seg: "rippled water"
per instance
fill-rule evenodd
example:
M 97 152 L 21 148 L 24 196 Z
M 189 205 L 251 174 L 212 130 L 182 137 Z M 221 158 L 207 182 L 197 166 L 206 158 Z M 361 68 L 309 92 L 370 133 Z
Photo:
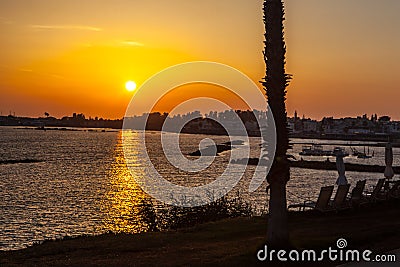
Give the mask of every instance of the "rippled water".
M 121 232 L 139 232 L 147 229 L 140 210 L 145 202 L 160 209 L 161 204 L 148 197 L 135 183 L 134 176 L 146 176 L 146 168 L 139 168 L 133 174 L 128 170 L 122 151 L 121 132 L 75 131 L 38 131 L 31 129 L 17 129 L 6 127 L 0 127 L 0 161 L 5 160 L 38 159 L 40 163 L 0 164 L 0 250 L 19 249 L 40 241 L 68 236 L 93 235 L 108 231 Z M 230 152 L 225 152 L 218 156 L 208 170 L 195 174 L 189 174 L 170 167 L 156 142 L 160 137 L 160 133 L 150 133 L 148 139 L 153 161 L 157 168 L 167 179 L 176 184 L 196 186 L 210 182 L 223 172 L 229 159 Z M 338 174 L 334 171 L 309 170 L 293 168 L 291 172 L 292 177 L 288 185 L 288 199 L 289 203 L 302 201 L 307 198 L 315 199 L 321 186 L 334 184 Z M 247 189 L 254 170 L 254 166 L 248 166 L 244 177 L 230 194 L 235 196 L 239 194 L 245 200 L 252 203 L 256 212 L 265 211 L 267 198 L 265 192 L 266 182 L 254 193 L 248 193 Z M 193 135 L 181 135 L 180 140 L 181 149 L 185 154 L 197 150 L 200 141 L 207 136 Z M 378 174 L 347 172 L 348 179 L 353 185 L 357 180 L 367 178 L 370 185 L 384 175 Z M 374 148 L 376 157 L 360 163 L 384 165 L 384 148 Z M 257 157 L 259 138 L 251 138 L 252 156 Z M 215 136 L 211 137 L 217 144 L 228 141 L 228 137 Z M 296 155 L 301 150 L 301 146 L 295 145 L 292 152 Z M 361 162 L 352 157 L 344 159 L 349 162 Z M 140 167 L 142 158 L 138 156 L 138 166 Z M 400 165 L 399 159 L 395 158 L 395 165 Z M 395 149 L 395 157 L 400 153 L 399 149 Z

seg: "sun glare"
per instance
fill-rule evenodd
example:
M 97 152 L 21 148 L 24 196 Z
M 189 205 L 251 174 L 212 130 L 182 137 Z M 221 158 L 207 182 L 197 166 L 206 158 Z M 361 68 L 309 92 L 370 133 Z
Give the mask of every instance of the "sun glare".
M 132 81 L 127 81 L 129 82 L 126 82 L 125 86 L 126 90 L 127 90 L 131 92 L 135 90 L 136 88 L 136 83 Z

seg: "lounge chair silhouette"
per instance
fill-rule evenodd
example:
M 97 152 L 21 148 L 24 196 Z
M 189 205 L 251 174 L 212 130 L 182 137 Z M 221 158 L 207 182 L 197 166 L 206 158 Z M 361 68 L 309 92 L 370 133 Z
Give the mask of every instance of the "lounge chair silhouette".
M 382 189 L 383 189 L 385 182 L 386 178 L 382 178 L 380 179 L 379 179 L 372 192 L 371 193 L 367 193 L 368 199 L 371 202 L 381 201 L 386 199 L 386 194 L 384 194 Z
M 347 206 L 350 207 L 358 207 L 359 205 L 367 202 L 363 194 L 365 188 L 366 180 L 359 180 L 361 181 L 357 181 L 356 185 L 352 190 L 350 198 L 347 203 Z
M 334 209 L 338 210 L 349 207 L 346 205 L 346 201 L 348 193 L 350 188 L 350 184 L 345 184 L 347 185 L 339 185 L 334 198 L 331 202 L 330 204 Z
M 309 208 L 323 212 L 327 211 L 332 210 L 332 206 L 329 206 L 330 199 L 332 195 L 334 187 L 335 186 L 324 186 L 326 187 L 321 187 L 321 189 L 318 198 L 316 202 L 309 202 L 305 201 L 304 203 L 296 204 L 289 205 L 288 208 L 299 208 L 299 210 L 305 210 L 305 208 Z
M 396 181 L 390 188 L 387 192 L 386 197 L 388 199 L 396 199 L 400 198 L 400 181 Z

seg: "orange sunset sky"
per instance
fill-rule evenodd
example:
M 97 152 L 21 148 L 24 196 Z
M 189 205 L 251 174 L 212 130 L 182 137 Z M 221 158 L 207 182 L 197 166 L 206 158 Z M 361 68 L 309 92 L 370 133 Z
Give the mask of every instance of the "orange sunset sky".
M 158 71 L 175 64 L 196 60 L 221 62 L 238 69 L 258 83 L 264 75 L 265 69 L 262 55 L 264 26 L 262 20 L 262 0 L 171 0 L 167 1 L 155 0 L 144 1 L 134 0 L 28 0 L 11 1 L 0 0 L 0 111 L 7 116 L 11 110 L 18 116 L 43 116 L 45 111 L 56 117 L 70 115 L 74 112 L 83 113 L 87 116 L 111 118 L 122 118 L 133 93 L 125 90 L 125 83 L 130 80 L 135 81 L 138 86 Z M 400 120 L 398 105 L 400 100 L 400 15 L 400 0 L 285 0 L 286 12 L 287 72 L 293 74 L 294 78 L 288 89 L 288 113 L 292 116 L 295 109 L 301 115 L 318 119 L 327 116 L 342 117 L 376 113 Z M 210 88 L 203 90 L 213 92 Z

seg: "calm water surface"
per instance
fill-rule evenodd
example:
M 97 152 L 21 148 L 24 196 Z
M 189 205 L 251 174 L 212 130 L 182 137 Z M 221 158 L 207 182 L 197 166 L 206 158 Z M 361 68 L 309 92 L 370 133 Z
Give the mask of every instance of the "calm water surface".
M 149 203 L 158 209 L 167 208 L 145 194 L 134 182 L 134 176 L 142 177 L 146 175 L 146 168 L 140 168 L 143 159 L 138 156 L 137 169 L 133 174 L 127 169 L 122 150 L 121 132 L 115 131 L 98 132 L 94 131 L 39 131 L 31 129 L 18 129 L 0 126 L 0 161 L 11 159 L 38 159 L 40 163 L 0 164 L 0 250 L 19 249 L 44 240 L 60 238 L 65 236 L 94 235 L 109 231 L 134 233 L 147 230 L 140 211 L 144 203 Z M 196 174 L 189 174 L 172 168 L 167 162 L 157 141 L 161 134 L 155 132 L 148 135 L 152 154 L 153 162 L 165 177 L 176 184 L 196 186 L 210 182 L 223 172 L 229 160 L 230 152 L 222 153 L 207 170 Z M 288 185 L 288 203 L 301 202 L 307 199 L 316 199 L 321 186 L 334 184 L 338 174 L 334 171 L 312 170 L 292 168 L 291 179 Z M 255 213 L 265 212 L 267 199 L 265 192 L 266 182 L 256 192 L 249 194 L 247 189 L 254 170 L 254 166 L 249 166 L 244 177 L 229 195 L 235 196 L 239 194 L 246 201 L 252 203 Z M 197 135 L 181 135 L 180 143 L 183 153 L 197 151 L 199 142 L 207 136 Z M 368 186 L 384 175 L 377 173 L 365 173 L 347 172 L 347 179 L 353 184 L 360 179 L 368 179 Z M 375 148 L 375 158 L 363 160 L 352 157 L 345 158 L 345 162 L 352 162 L 384 165 L 384 148 Z M 259 138 L 251 138 L 252 156 L 257 157 Z M 218 144 L 229 141 L 228 137 L 208 136 Z M 395 159 L 394 165 L 400 165 L 400 149 L 394 149 Z M 291 153 L 299 158 L 298 154 L 301 150 L 301 145 L 295 145 Z M 304 157 L 306 159 L 325 160 L 321 157 Z M 332 142 L 332 149 L 336 141 L 323 141 Z

